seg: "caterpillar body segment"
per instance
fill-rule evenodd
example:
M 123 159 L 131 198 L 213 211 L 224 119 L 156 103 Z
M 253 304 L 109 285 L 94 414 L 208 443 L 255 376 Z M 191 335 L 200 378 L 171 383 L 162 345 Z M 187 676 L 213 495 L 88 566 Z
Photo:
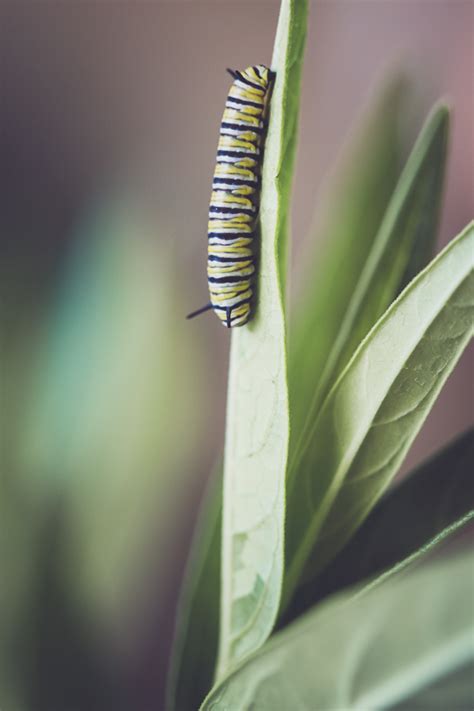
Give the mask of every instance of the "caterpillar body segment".
M 227 70 L 234 79 L 227 98 L 221 125 L 209 212 L 208 231 L 208 281 L 210 296 L 210 304 L 187 316 L 191 318 L 207 310 L 213 309 L 223 325 L 229 328 L 246 324 L 253 314 L 254 283 L 256 268 L 256 228 L 260 196 L 261 170 L 269 104 L 274 75 L 265 65 L 254 65 L 242 71 Z

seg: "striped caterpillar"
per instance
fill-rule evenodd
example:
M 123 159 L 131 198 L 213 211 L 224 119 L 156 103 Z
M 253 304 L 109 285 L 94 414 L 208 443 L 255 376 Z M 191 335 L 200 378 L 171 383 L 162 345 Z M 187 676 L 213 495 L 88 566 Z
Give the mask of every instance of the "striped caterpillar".
M 254 282 L 256 267 L 256 225 L 259 207 L 261 176 L 261 168 L 269 102 L 274 75 L 265 65 L 256 65 L 241 71 L 227 70 L 234 79 L 228 95 L 221 125 L 209 212 L 208 231 L 208 265 L 207 269 L 210 301 L 206 306 L 190 314 L 187 318 L 191 318 L 212 309 L 226 328 L 244 325 L 250 319 L 253 310 Z

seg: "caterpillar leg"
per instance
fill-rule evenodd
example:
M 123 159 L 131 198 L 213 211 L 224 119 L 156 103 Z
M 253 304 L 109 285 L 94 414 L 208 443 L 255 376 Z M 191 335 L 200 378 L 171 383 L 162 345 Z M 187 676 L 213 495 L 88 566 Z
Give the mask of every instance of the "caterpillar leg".
M 231 307 L 227 307 L 226 310 L 226 324 L 229 329 L 231 326 L 231 315 L 232 309 Z

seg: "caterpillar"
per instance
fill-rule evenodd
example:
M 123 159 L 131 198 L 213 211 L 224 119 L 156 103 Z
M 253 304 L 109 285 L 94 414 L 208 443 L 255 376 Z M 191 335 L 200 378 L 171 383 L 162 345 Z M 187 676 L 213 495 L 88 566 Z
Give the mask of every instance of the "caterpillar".
M 259 207 L 261 180 L 261 170 L 270 96 L 275 74 L 264 65 L 255 65 L 240 71 L 227 69 L 233 80 L 227 99 L 221 125 L 209 211 L 208 230 L 208 261 L 207 268 L 210 303 L 186 317 L 191 318 L 212 309 L 226 328 L 245 325 L 253 315 L 254 282 L 256 271 L 256 229 Z

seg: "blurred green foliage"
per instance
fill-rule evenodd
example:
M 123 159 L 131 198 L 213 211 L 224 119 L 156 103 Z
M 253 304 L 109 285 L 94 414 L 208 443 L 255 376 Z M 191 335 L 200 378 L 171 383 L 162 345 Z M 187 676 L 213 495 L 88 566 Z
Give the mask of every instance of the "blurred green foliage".
M 46 617 L 65 607 L 77 621 L 75 635 L 84 637 L 96 657 L 105 657 L 97 688 L 103 687 L 107 664 L 118 669 L 133 647 L 134 628 L 141 619 L 141 605 L 151 603 L 143 594 L 141 581 L 156 580 L 153 603 L 160 607 L 169 591 L 165 582 L 180 535 L 181 519 L 192 503 L 195 484 L 193 466 L 205 424 L 200 414 L 207 376 L 201 340 L 179 325 L 185 310 L 183 289 L 178 289 L 176 259 L 169 246 L 131 203 L 119 200 L 108 202 L 88 217 L 75 236 L 57 289 L 41 323 L 34 324 L 28 361 L 12 352 L 7 365 L 9 397 L 17 408 L 14 436 L 6 441 L 7 468 L 2 480 L 2 575 L 0 621 L 2 632 L 2 694 L 9 686 L 19 691 L 26 708 L 56 708 L 60 697 L 65 708 L 84 708 L 85 699 L 75 698 L 69 670 L 70 699 L 53 692 L 55 675 L 29 691 L 24 682 L 39 670 L 40 629 L 62 624 Z M 56 603 L 39 605 L 39 588 Z M 72 655 L 72 667 L 81 660 Z M 9 708 L 15 708 L 14 700 L 8 699 Z M 50 649 L 54 657 L 61 651 Z

